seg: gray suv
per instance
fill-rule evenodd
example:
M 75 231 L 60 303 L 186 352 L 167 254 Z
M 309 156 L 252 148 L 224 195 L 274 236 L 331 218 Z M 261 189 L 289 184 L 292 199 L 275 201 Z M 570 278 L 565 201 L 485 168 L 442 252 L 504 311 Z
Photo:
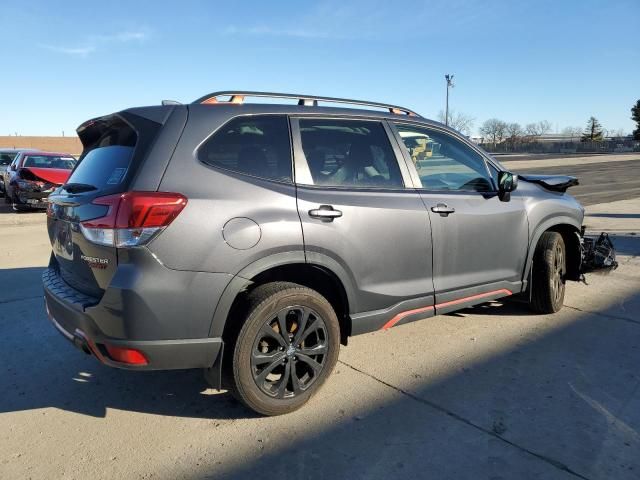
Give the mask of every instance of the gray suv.
M 242 403 L 263 415 L 277 415 L 300 408 L 320 387 L 334 368 L 340 348 L 350 336 L 389 328 L 515 294 L 521 294 L 536 312 L 553 313 L 562 307 L 566 281 L 581 278 L 581 231 L 584 209 L 564 191 L 577 181 L 573 177 L 516 176 L 457 132 L 398 106 L 333 98 L 254 92 L 215 92 L 187 105 L 164 101 L 162 106 L 135 108 L 86 121 L 77 130 L 85 150 L 69 179 L 49 197 L 48 229 L 53 251 L 43 278 L 47 313 L 56 328 L 79 348 L 111 366 L 139 370 L 203 368 L 212 386 L 229 388 Z M 247 97 L 269 97 L 270 103 L 245 103 Z

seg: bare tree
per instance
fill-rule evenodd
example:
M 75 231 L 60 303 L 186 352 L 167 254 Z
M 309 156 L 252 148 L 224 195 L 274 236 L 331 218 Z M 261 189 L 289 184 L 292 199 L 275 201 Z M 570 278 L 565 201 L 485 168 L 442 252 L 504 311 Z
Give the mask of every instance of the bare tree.
M 527 140 L 532 142 L 536 140 L 537 138 L 550 132 L 552 128 L 552 123 L 546 120 L 535 122 L 536 123 L 530 123 L 525 126 L 525 132 L 527 136 Z
M 571 142 L 573 143 L 574 139 L 578 139 L 581 137 L 582 131 L 582 127 L 570 126 L 563 129 L 562 134 L 569 137 Z
M 451 109 L 450 108 L 448 122 L 446 122 L 445 113 L 441 110 L 438 115 L 438 119 L 443 123 L 448 123 L 449 126 L 465 135 L 470 135 L 475 122 L 475 118 L 460 112 L 457 112 Z
M 538 122 L 538 130 L 540 133 L 540 135 L 544 135 L 549 133 L 552 129 L 552 123 L 547 120 L 543 120 Z
M 524 131 L 520 124 L 516 122 L 512 122 L 507 124 L 505 130 L 506 137 L 510 144 L 514 145 L 519 142 L 524 134 Z
M 525 126 L 525 130 L 526 134 L 532 137 L 538 137 L 543 135 L 547 133 L 551 130 L 552 126 L 551 127 L 551 122 L 544 120 L 534 123 L 530 123 Z
M 505 136 L 507 125 L 505 122 L 495 118 L 493 118 L 485 121 L 480 128 L 480 133 L 489 140 L 491 144 L 495 147 L 495 145 L 503 140 Z
M 618 138 L 624 138 L 626 135 L 626 133 L 624 129 L 623 128 L 619 128 L 609 132 L 611 137 Z

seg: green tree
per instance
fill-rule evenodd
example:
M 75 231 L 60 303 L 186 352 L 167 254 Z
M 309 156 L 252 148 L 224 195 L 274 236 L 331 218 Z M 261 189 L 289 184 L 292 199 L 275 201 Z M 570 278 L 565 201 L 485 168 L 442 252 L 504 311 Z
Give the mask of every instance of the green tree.
M 633 132 L 633 136 L 635 140 L 640 140 L 640 100 L 638 100 L 634 106 L 631 109 L 632 117 L 631 115 L 632 120 L 636 122 L 637 127 Z
M 592 116 L 588 119 L 587 126 L 582 136 L 582 142 L 592 141 L 591 142 L 597 141 L 601 141 L 604 139 L 603 130 L 602 126 L 596 118 Z

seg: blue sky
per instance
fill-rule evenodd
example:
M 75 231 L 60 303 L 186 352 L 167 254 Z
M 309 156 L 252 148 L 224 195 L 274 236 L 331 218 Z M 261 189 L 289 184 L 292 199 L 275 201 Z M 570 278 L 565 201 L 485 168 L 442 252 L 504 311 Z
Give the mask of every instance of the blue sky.
M 0 96 L 0 135 L 60 135 L 63 129 L 68 136 L 83 120 L 132 106 L 154 104 L 165 98 L 188 102 L 210 91 L 236 89 L 295 92 L 381 101 L 403 105 L 433 119 L 444 107 L 445 73 L 455 73 L 455 88 L 451 91 L 450 107 L 475 118 L 475 130 L 491 116 L 523 124 L 548 119 L 555 127 L 584 126 L 589 116 L 595 115 L 607 129 L 632 131 L 629 108 L 640 96 L 640 0 L 504 1 L 491 0 L 377 1 L 259 1 L 229 2 L 136 0 L 99 2 L 2 0 L 0 14 L 2 26 Z

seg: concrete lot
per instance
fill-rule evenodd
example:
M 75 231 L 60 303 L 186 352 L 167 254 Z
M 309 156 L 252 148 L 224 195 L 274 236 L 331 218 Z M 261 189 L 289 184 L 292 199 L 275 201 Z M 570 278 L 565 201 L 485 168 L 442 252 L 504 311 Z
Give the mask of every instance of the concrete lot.
M 640 194 L 606 203 L 596 201 L 605 190 L 589 175 L 584 192 L 589 229 L 614 231 L 621 267 L 610 276 L 589 275 L 588 285 L 569 283 L 565 309 L 555 315 L 533 316 L 518 302 L 495 303 L 355 338 L 342 349 L 336 371 L 319 394 L 303 410 L 278 418 L 259 418 L 239 406 L 226 392 L 219 393 L 206 388 L 198 371 L 139 373 L 110 369 L 74 349 L 45 319 L 39 275 L 50 254 L 43 213 L 15 214 L 0 209 L 0 479 L 41 478 L 147 478 L 168 479 L 233 478 L 328 479 L 449 478 L 638 479 L 640 473 Z M 619 168 L 613 164 L 596 163 L 595 169 Z M 639 176 L 631 167 L 623 180 Z

